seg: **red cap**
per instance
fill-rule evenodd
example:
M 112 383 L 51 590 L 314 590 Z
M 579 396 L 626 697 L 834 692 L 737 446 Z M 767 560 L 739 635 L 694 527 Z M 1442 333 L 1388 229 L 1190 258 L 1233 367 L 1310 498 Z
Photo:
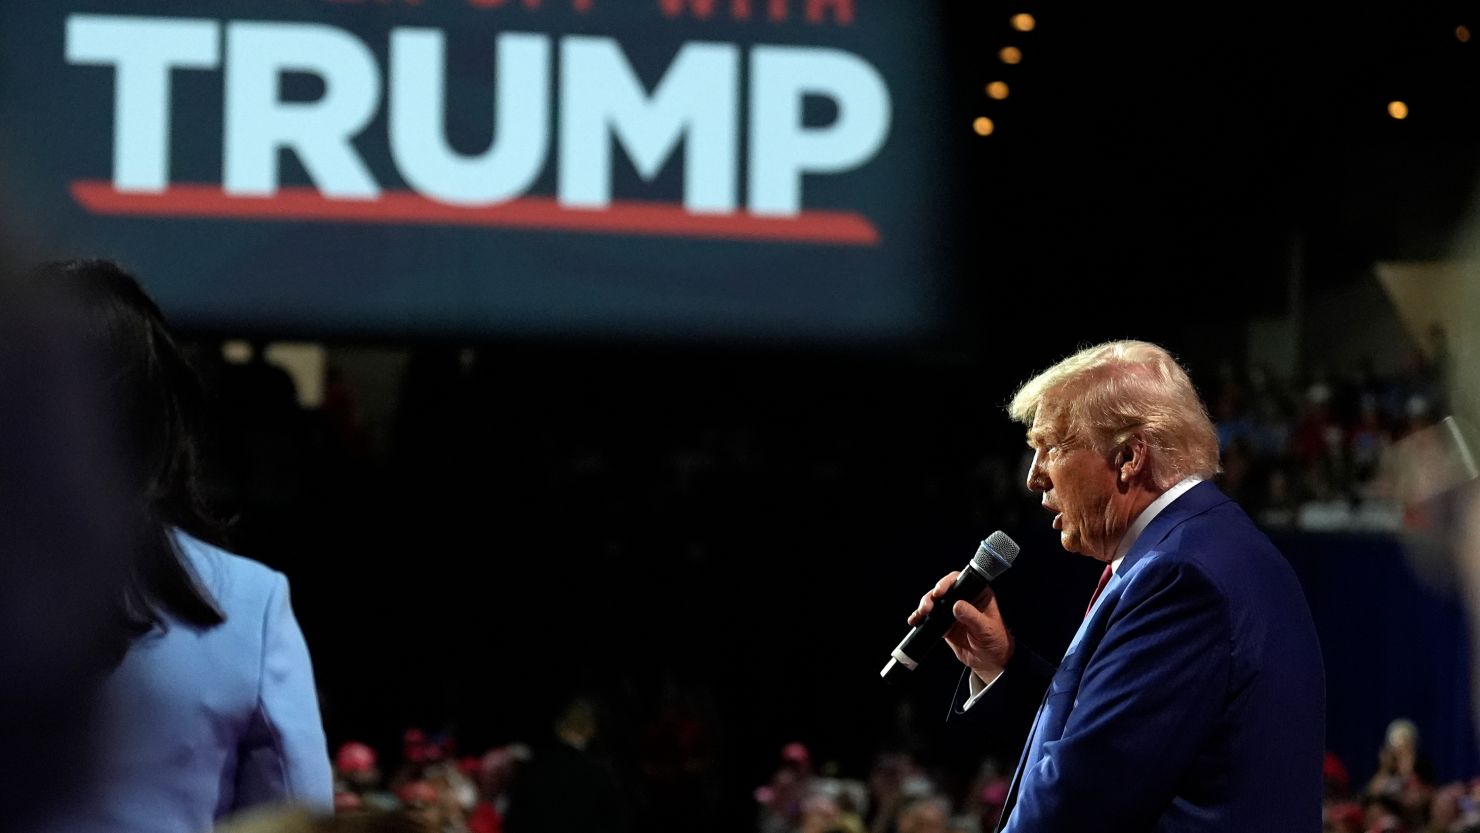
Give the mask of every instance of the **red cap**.
M 1341 760 L 1334 753 L 1328 752 L 1324 756 L 1323 769 L 1323 775 L 1324 779 L 1338 784 L 1344 789 L 1349 786 L 1350 780 L 1349 773 Z
M 794 742 L 786 745 L 782 751 L 782 756 L 783 760 L 794 763 L 803 764 L 810 762 L 810 754 L 806 746 L 799 742 Z
M 342 773 L 362 773 L 370 771 L 376 766 L 377 756 L 372 748 L 363 743 L 351 741 L 342 745 L 338 751 L 335 760 L 335 768 Z
M 410 728 L 403 734 L 403 757 L 409 762 L 418 764 L 429 762 L 432 758 L 425 732 L 417 728 Z

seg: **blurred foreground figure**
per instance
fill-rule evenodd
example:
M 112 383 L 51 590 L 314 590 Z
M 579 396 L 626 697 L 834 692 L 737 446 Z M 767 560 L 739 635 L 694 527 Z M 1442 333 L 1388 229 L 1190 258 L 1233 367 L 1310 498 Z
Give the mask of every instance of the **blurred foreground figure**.
M 42 829 L 78 833 L 199 833 L 238 809 L 265 804 L 300 802 L 326 812 L 332 809 L 331 773 L 306 645 L 289 605 L 284 576 L 207 543 L 214 528 L 197 495 L 195 436 L 201 392 L 157 309 L 132 278 L 110 262 L 76 261 L 44 267 L 26 280 L 23 292 L 44 308 L 66 347 L 77 350 L 85 380 L 99 382 L 78 392 L 88 412 L 102 415 L 101 435 L 110 442 L 121 501 L 117 522 L 122 564 L 100 591 L 106 627 L 99 632 L 109 670 L 97 693 L 98 726 L 92 749 L 93 770 Z M 50 564 L 69 565 L 77 556 L 59 547 Z
M 93 775 L 95 696 L 105 675 L 117 662 L 126 646 L 116 633 L 116 588 L 126 580 L 129 558 L 123 545 L 127 501 L 114 465 L 117 457 L 87 396 L 96 382 L 69 341 L 61 337 L 52 317 L 7 274 L 0 284 L 0 506 L 0 810 L 5 830 L 29 830 L 57 807 L 68 806 Z

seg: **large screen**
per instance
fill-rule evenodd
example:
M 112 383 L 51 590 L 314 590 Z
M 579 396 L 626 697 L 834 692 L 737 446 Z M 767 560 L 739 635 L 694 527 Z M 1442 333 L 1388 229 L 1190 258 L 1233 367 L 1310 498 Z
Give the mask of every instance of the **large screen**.
M 886 0 L 107 0 L 6 3 L 0 13 L 0 174 L 7 208 L 41 231 L 56 254 L 116 257 L 138 274 L 176 322 L 193 327 L 305 334 L 538 334 L 867 339 L 915 336 L 937 326 L 945 134 L 943 41 L 935 3 Z

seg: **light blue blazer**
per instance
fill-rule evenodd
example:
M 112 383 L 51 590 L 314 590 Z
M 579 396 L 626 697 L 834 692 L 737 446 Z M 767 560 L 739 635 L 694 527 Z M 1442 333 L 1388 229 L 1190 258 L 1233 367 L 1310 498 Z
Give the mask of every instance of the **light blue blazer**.
M 205 833 L 217 820 L 254 805 L 292 802 L 327 811 L 332 809 L 332 777 L 307 645 L 290 607 L 287 578 L 264 566 L 178 533 L 175 538 L 190 565 L 227 618 L 224 624 L 204 630 L 171 620 L 168 628 L 139 638 L 101 690 L 104 727 L 97 738 L 95 771 L 80 794 L 45 829 L 62 833 Z

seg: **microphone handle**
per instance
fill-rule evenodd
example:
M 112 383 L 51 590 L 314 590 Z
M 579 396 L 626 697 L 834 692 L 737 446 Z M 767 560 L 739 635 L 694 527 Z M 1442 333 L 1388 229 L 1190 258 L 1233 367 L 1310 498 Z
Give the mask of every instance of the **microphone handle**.
M 943 598 L 937 600 L 925 619 L 910 632 L 892 653 L 893 659 L 911 671 L 930 649 L 943 639 L 944 635 L 956 621 L 952 609 L 956 601 L 963 600 L 972 602 L 990 585 L 989 578 L 969 564 L 959 575 L 956 581 Z

